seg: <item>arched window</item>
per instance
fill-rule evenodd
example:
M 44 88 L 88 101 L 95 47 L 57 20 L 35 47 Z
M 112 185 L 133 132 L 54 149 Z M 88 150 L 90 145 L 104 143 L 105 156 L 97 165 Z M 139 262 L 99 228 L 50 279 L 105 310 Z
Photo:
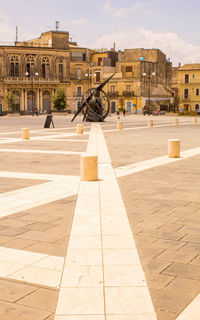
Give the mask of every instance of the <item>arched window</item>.
M 58 68 L 59 74 L 59 78 L 63 78 L 63 60 L 61 59 L 59 59 Z
M 49 78 L 50 74 L 49 69 L 50 71 L 49 62 L 49 58 L 47 57 L 43 57 L 42 60 L 42 77 L 47 78 Z
M 10 61 L 10 76 L 13 77 L 19 77 L 19 58 L 16 56 L 11 56 Z
M 195 106 L 195 110 L 198 110 L 199 108 L 199 104 L 196 104 Z
M 35 57 L 32 55 L 27 55 L 26 60 L 26 74 L 29 78 L 30 77 L 34 75 L 35 63 Z

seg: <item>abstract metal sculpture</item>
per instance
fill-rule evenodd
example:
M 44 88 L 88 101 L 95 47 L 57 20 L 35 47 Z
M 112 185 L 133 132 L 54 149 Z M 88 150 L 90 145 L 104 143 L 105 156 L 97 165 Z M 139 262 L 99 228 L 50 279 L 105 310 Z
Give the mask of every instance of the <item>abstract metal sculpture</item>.
M 97 88 L 91 88 L 84 93 L 83 98 L 82 104 L 78 111 L 75 114 L 71 122 L 75 119 L 80 112 L 82 112 L 84 116 L 82 121 L 102 122 L 106 118 L 109 113 L 110 109 L 110 101 L 107 95 L 103 89 L 103 88 L 115 74 L 115 73 L 112 75 L 98 86 Z

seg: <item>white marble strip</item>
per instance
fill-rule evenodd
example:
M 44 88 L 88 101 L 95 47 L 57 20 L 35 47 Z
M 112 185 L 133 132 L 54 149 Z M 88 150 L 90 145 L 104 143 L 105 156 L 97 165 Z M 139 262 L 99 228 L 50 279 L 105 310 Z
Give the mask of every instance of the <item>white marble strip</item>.
M 78 191 L 78 188 L 80 177 L 66 176 L 65 179 L 43 183 L 38 185 L 33 186 L 12 191 L 6 193 L 0 194 L 0 216 L 1 218 L 9 215 L 36 207 L 44 204 L 75 195 Z
M 73 139 L 75 140 L 71 139 L 55 139 L 57 138 L 53 139 L 50 138 L 46 139 L 42 139 L 42 138 L 38 140 L 40 141 L 49 141 L 64 142 L 85 142 L 83 143 L 88 142 L 88 140 L 84 140 L 82 139 L 83 140 L 79 139 L 81 140 L 75 139 L 77 140 Z
M 177 320 L 199 320 L 200 318 L 200 293 L 189 305 L 176 319 Z
M 13 178 L 24 179 L 39 180 L 43 180 L 47 181 L 48 180 L 52 181 L 57 180 L 67 180 L 68 178 L 68 176 L 66 175 L 47 174 L 38 173 L 40 174 L 34 173 L 19 172 L 7 171 L 0 171 L 0 177 L 5 178 Z M 79 178 L 75 176 L 70 176 L 73 179 Z
M 0 276 L 9 279 L 13 279 L 21 281 L 31 283 L 53 287 L 59 287 L 64 261 L 63 257 L 52 256 L 44 254 L 27 251 L 23 250 L 19 250 L 10 248 L 0 247 Z
M 76 320 L 80 319 L 87 320 L 91 319 L 93 320 L 108 319 L 115 316 L 121 319 L 126 317 L 130 320 L 137 320 L 142 319 L 155 320 L 156 318 L 140 261 L 137 252 L 121 195 L 110 159 L 104 138 L 99 124 L 93 124 L 92 127 L 87 152 L 92 153 L 97 153 L 99 157 L 99 181 L 89 182 L 81 181 L 78 196 L 65 264 L 60 289 L 56 313 L 55 320 L 65 319 Z
M 79 155 L 83 154 L 83 152 L 67 151 L 51 150 L 41 150 L 25 149 L 2 149 L 1 147 L 0 152 L 21 153 L 29 153 L 44 154 L 48 154 L 65 155 Z
M 121 177 L 132 174 L 149 169 L 159 166 L 172 163 L 186 159 L 200 154 L 200 147 L 192 149 L 181 152 L 181 157 L 179 158 L 168 158 L 168 156 L 165 156 L 151 159 L 144 161 L 134 163 L 116 168 L 115 171 L 117 177 Z
M 176 128 L 180 126 L 190 125 L 191 124 L 192 126 L 192 123 L 179 123 L 179 125 L 177 126 L 175 126 L 171 123 L 167 124 L 156 125 L 155 123 L 151 129 L 155 128 L 166 127 L 176 127 Z M 150 129 L 146 124 L 146 126 L 130 127 L 126 128 L 126 126 L 123 130 L 123 131 L 138 130 L 142 129 L 146 129 L 150 130 Z M 109 129 L 107 130 L 103 130 L 104 133 L 111 132 L 119 132 L 119 130 L 117 129 Z

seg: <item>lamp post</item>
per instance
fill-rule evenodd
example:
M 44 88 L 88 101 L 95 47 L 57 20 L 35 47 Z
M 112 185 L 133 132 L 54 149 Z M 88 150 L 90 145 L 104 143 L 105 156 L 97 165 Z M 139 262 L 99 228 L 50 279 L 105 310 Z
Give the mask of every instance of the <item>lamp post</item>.
M 32 91 L 31 89 L 32 100 L 31 107 L 31 111 L 32 113 L 34 109 L 33 100 L 33 86 L 34 76 L 38 76 L 39 75 L 38 72 L 34 72 L 36 73 L 32 73 L 31 78 L 31 85 Z M 26 76 L 30 76 L 30 73 L 28 72 L 26 72 Z
M 91 81 L 92 73 L 90 73 L 90 68 L 88 72 L 88 73 L 85 74 L 85 75 L 88 79 L 88 89 L 90 89 L 90 85 Z
M 155 72 L 151 72 L 150 68 L 148 71 L 148 73 L 144 72 L 143 75 L 145 77 L 148 79 L 148 100 L 147 109 L 147 113 L 150 114 L 151 106 L 150 107 L 151 92 L 151 77 L 154 76 L 155 76 Z

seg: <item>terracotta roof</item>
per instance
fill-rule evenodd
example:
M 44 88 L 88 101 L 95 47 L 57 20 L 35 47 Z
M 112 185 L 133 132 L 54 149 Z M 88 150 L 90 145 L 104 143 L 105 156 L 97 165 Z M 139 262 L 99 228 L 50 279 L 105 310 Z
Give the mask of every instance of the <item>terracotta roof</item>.
M 179 70 L 199 70 L 200 68 L 200 63 L 195 63 L 193 64 L 186 64 L 179 68 Z

